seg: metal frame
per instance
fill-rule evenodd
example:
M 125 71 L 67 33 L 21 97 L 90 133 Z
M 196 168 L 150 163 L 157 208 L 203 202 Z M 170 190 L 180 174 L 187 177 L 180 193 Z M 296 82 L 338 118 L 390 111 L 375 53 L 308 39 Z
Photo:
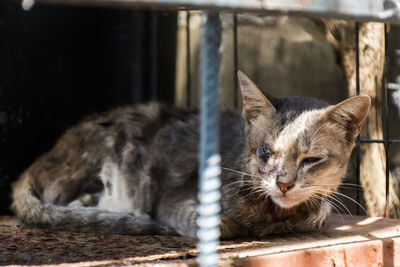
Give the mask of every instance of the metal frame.
M 41 3 L 57 4 L 103 6 L 130 8 L 178 9 L 196 9 L 220 11 L 255 12 L 265 13 L 279 15 L 277 14 L 298 15 L 319 18 L 337 18 L 358 21 L 375 21 L 400 24 L 400 0 L 394 0 L 316 0 L 312 1 L 306 0 L 150 0 L 51 0 L 23 0 L 27 9 L 31 8 L 34 2 Z M 20 0 L 10 0 L 13 1 L 22 1 Z
M 282 14 L 289 15 L 298 15 L 319 18 L 338 18 L 356 21 L 356 93 L 360 94 L 359 51 L 359 21 L 370 21 L 400 24 L 400 0 L 318 0 L 312 1 L 304 0 L 171 0 L 58 0 L 22 0 L 23 9 L 29 10 L 35 2 L 39 3 L 118 7 L 187 10 L 196 9 L 237 12 L 255 12 L 276 15 Z M 215 231 L 217 226 L 213 213 L 210 220 L 207 205 L 219 205 L 219 175 L 220 171 L 218 149 L 219 145 L 218 134 L 218 105 L 216 99 L 218 99 L 218 64 L 215 60 L 218 56 L 218 45 L 214 43 L 210 46 L 205 42 L 207 35 L 203 39 L 202 55 L 201 80 L 201 115 L 200 184 L 199 197 L 200 201 L 199 212 L 199 242 L 201 266 L 216 265 L 217 260 L 216 251 L 218 235 Z M 386 67 L 383 86 L 385 126 L 384 131 L 384 139 L 375 140 L 357 138 L 357 181 L 359 185 L 360 173 L 360 156 L 359 143 L 384 143 L 386 154 L 386 199 L 385 216 L 389 217 L 389 153 L 390 145 L 400 143 L 400 139 L 389 139 L 389 95 L 388 90 L 398 89 L 398 85 L 388 84 L 386 79 L 387 71 Z M 238 42 L 236 13 L 234 13 L 233 27 L 234 57 L 234 79 L 235 107 L 238 103 L 237 96 L 238 85 L 236 79 L 236 74 L 238 67 L 238 59 L 237 50 Z M 190 105 L 191 80 L 190 75 L 190 30 L 189 26 L 190 16 L 188 11 L 186 28 L 187 38 L 186 48 L 188 53 L 187 88 L 187 105 Z M 218 13 L 210 13 L 212 22 L 206 13 L 205 26 L 204 30 L 206 35 L 213 31 L 214 36 L 221 34 L 217 31 L 218 23 Z M 388 56 L 388 35 L 386 31 L 385 40 L 386 60 Z M 211 180 L 211 186 L 205 184 L 205 180 Z M 208 247 L 211 243 L 214 249 L 210 252 Z M 215 198 L 213 203 L 209 201 L 210 196 Z M 360 201 L 360 195 L 357 191 L 357 200 Z M 207 217 L 209 219 L 201 217 L 202 213 Z M 205 229 L 200 227 L 205 225 Z

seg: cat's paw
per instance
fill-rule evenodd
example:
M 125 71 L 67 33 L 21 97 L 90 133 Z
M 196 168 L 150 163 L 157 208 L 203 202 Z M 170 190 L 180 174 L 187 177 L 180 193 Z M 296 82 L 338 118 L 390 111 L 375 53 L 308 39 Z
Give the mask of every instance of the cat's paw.
M 228 217 L 221 214 L 220 219 L 220 229 L 221 233 L 220 238 L 222 240 L 227 240 L 231 239 L 248 237 L 249 235 L 248 229 L 242 226 L 241 226 Z
M 156 231 L 158 235 L 178 235 L 178 233 L 172 228 L 167 226 L 161 225 L 159 226 L 158 226 Z

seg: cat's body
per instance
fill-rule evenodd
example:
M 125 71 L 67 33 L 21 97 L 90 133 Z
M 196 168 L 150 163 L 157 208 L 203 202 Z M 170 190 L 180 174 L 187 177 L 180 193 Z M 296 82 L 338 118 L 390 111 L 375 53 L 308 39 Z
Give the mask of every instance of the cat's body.
M 152 103 L 119 109 L 86 119 L 66 132 L 51 151 L 39 158 L 20 178 L 14 185 L 12 208 L 21 220 L 29 225 L 63 230 L 123 234 L 179 234 L 194 237 L 196 228 L 199 122 L 197 112 L 168 107 L 160 104 Z M 231 238 L 247 236 L 262 236 L 273 233 L 320 230 L 331 209 L 325 196 L 336 190 L 345 173 L 348 159 L 354 144 L 354 137 L 358 134 L 369 108 L 369 97 L 357 97 L 330 108 L 327 103 L 315 99 L 290 97 L 268 101 L 248 78 L 241 74 L 240 79 L 244 103 L 243 117 L 238 112 L 227 111 L 221 112 L 222 199 L 221 226 L 222 238 Z

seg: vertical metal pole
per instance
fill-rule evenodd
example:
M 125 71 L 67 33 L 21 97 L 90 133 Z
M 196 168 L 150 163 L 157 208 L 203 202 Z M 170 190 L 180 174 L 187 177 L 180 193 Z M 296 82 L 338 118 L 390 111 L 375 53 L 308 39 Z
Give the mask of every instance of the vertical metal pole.
M 198 226 L 197 232 L 199 255 L 198 260 L 199 266 L 217 266 L 218 262 L 218 249 L 220 232 L 219 225 L 220 220 L 219 216 L 220 208 L 220 176 L 219 133 L 219 81 L 218 77 L 219 69 L 219 49 L 221 34 L 220 22 L 218 13 L 213 13 L 203 12 L 203 33 L 201 39 L 200 83 L 201 94 L 200 113 L 200 163 L 199 176 L 200 176 L 198 197 L 199 201 L 197 222 Z
M 133 47 L 132 46 L 133 58 L 133 73 L 132 77 L 133 83 L 133 88 L 132 93 L 131 102 L 136 104 L 137 103 L 146 101 L 146 94 L 145 89 L 149 88 L 147 81 L 149 76 L 145 75 L 148 71 L 147 56 L 151 56 L 147 50 L 148 42 L 145 41 L 147 33 L 149 32 L 146 23 L 147 19 L 147 15 L 142 11 L 134 10 L 133 13 L 133 19 L 132 23 L 133 27 L 132 41 Z
M 356 88 L 356 95 L 360 95 L 360 73 L 359 46 L 359 26 L 360 26 L 358 22 L 356 22 L 355 25 L 355 68 L 356 74 L 355 72 Z M 360 136 L 357 136 L 356 158 L 356 181 L 357 185 L 360 185 L 360 163 L 361 165 L 360 156 Z M 361 196 L 360 195 L 361 191 L 357 189 L 356 194 L 356 199 L 357 203 L 360 203 Z M 360 209 L 359 205 L 356 205 L 356 212 L 358 216 L 360 213 Z
M 190 107 L 191 105 L 191 52 L 190 33 L 190 10 L 186 11 L 186 107 Z
M 359 95 L 360 93 L 360 72 L 359 68 L 360 64 L 359 53 L 359 31 L 360 25 L 357 21 L 355 24 L 355 57 L 356 63 L 355 61 L 356 67 L 356 94 Z
M 22 0 L 22 3 L 21 4 L 24 11 L 30 11 L 34 5 L 35 4 L 35 0 Z
M 238 45 L 237 26 L 237 15 L 235 12 L 233 15 L 233 50 L 234 56 L 233 54 L 234 64 L 234 73 L 233 77 L 234 81 L 234 107 L 237 108 L 238 106 L 238 90 L 239 88 L 237 75 L 238 71 Z
M 387 88 L 387 81 L 388 69 L 389 51 L 388 46 L 389 42 L 388 37 L 389 39 L 389 28 L 386 23 L 384 27 L 385 33 L 385 60 L 383 78 L 382 82 L 382 86 L 384 101 L 383 100 L 384 105 L 385 127 L 384 141 L 385 151 L 386 164 L 385 169 L 386 186 L 385 191 L 386 196 L 385 211 L 385 217 L 389 219 L 390 191 L 390 174 L 389 163 L 390 165 L 389 152 L 390 145 L 389 140 L 389 105 L 390 101 L 388 98 L 389 96 Z
M 158 79 L 159 77 L 158 72 L 159 54 L 159 50 L 158 52 L 159 46 L 159 40 L 158 36 L 159 32 L 158 24 L 159 20 L 159 14 L 156 12 L 151 12 L 151 45 L 150 54 L 151 62 L 150 69 L 151 73 L 150 77 L 151 77 L 150 83 L 151 87 L 151 100 L 157 100 L 158 98 L 158 86 L 159 88 Z

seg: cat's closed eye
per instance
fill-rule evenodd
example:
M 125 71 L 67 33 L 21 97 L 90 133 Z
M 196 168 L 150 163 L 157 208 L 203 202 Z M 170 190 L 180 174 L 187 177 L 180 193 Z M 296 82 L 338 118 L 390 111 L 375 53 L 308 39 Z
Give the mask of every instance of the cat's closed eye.
M 308 165 L 320 162 L 323 159 L 319 157 L 308 157 L 302 160 L 302 165 Z

